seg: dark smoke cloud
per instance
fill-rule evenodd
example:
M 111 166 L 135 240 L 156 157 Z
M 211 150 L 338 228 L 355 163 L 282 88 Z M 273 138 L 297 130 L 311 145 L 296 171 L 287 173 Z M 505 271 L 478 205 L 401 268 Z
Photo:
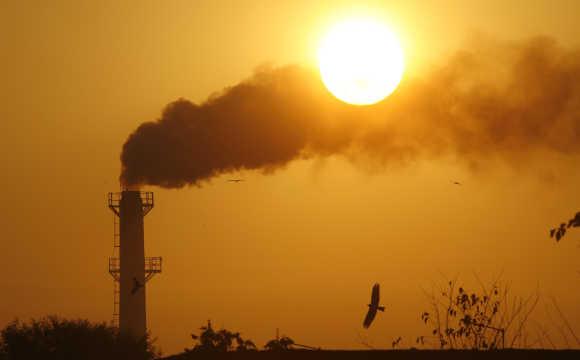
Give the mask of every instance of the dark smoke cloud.
M 501 43 L 478 37 L 477 45 L 456 53 L 443 65 L 433 69 L 423 77 L 406 79 L 392 96 L 377 105 L 365 107 L 349 106 L 333 98 L 324 88 L 314 71 L 295 66 L 259 70 L 250 79 L 214 95 L 200 106 L 183 99 L 167 105 L 159 120 L 142 124 L 129 137 L 123 147 L 121 182 L 126 186 L 150 184 L 165 187 L 180 187 L 190 184 L 198 185 L 219 174 L 245 169 L 272 171 L 298 158 L 343 154 L 355 160 L 365 158 L 381 163 L 404 162 L 417 158 L 453 155 L 470 163 L 489 158 L 501 158 L 514 163 L 520 163 L 540 150 L 572 154 L 580 153 L 580 50 L 561 48 L 553 39 L 541 37 L 521 43 Z

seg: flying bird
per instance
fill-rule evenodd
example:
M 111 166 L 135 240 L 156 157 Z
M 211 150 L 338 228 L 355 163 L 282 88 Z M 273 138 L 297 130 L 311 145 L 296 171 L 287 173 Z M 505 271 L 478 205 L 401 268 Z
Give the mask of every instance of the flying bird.
M 131 292 L 132 295 L 136 293 L 139 289 L 143 287 L 143 283 L 142 285 L 135 277 L 133 278 L 134 284 L 132 289 Z
M 371 301 L 368 305 L 369 309 L 364 320 L 363 325 L 364 328 L 369 328 L 375 317 L 378 311 L 384 312 L 385 308 L 384 306 L 379 306 L 380 295 L 379 284 L 377 283 L 372 287 Z
M 233 182 L 238 183 L 244 181 L 244 179 L 229 179 L 228 182 Z
M 460 186 L 463 184 L 457 181 L 452 181 L 452 184 Z

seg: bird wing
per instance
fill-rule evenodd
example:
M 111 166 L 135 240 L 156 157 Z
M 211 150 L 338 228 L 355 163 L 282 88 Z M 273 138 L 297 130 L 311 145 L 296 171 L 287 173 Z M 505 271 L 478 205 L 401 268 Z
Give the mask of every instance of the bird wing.
M 369 307 L 369 309 L 363 322 L 363 327 L 365 328 L 369 328 L 377 313 L 377 307 Z
M 134 282 L 133 289 L 132 287 L 131 294 L 135 294 L 139 289 L 139 288 L 143 286 L 136 278 L 133 278 Z
M 377 282 L 373 287 L 372 291 L 371 300 L 371 307 L 375 308 L 379 306 L 380 294 L 379 285 Z

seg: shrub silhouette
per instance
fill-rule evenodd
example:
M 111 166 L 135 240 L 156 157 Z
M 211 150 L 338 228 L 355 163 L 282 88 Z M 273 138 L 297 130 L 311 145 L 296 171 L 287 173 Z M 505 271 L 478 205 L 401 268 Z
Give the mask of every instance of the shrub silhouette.
M 192 334 L 191 338 L 197 342 L 192 349 L 185 349 L 186 352 L 202 351 L 213 352 L 244 351 L 256 350 L 255 344 L 250 340 L 244 340 L 241 336 L 239 332 L 233 332 L 223 329 L 216 331 L 213 328 L 209 319 L 207 326 L 203 326 L 199 329 L 201 330 L 200 335 Z
M 139 340 L 124 336 L 120 336 L 117 329 L 104 323 L 92 323 L 87 320 L 72 320 L 62 319 L 55 316 L 50 316 L 36 320 L 32 320 L 28 323 L 15 320 L 0 331 L 0 351 L 6 359 L 13 360 L 44 359 L 48 360 L 57 359 L 61 360 L 72 359 L 113 359 L 142 360 L 155 358 L 154 348 L 147 338 Z
M 281 351 L 290 350 L 292 349 L 295 342 L 290 338 L 286 336 L 282 336 L 281 338 L 272 339 L 265 344 L 264 348 L 269 351 Z
M 424 345 L 427 339 L 435 339 L 441 349 L 460 349 L 491 350 L 527 346 L 524 334 L 525 326 L 539 299 L 538 294 L 532 295 L 525 299 L 509 296 L 509 287 L 501 286 L 497 281 L 488 288 L 482 285 L 481 291 L 475 292 L 469 292 L 463 287 L 457 287 L 455 281 L 449 281 L 447 287 L 429 296 L 431 303 L 431 311 L 426 311 L 421 314 L 421 319 L 431 330 L 431 334 L 427 336 L 421 336 L 417 338 L 417 343 Z

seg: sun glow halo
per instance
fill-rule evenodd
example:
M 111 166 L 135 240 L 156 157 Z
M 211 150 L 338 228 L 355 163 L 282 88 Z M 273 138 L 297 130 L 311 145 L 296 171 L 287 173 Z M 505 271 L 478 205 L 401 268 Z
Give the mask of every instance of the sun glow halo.
M 402 49 L 395 35 L 383 24 L 374 20 L 360 19 L 341 22 L 330 30 L 319 46 L 318 53 L 319 67 L 323 83 L 334 96 L 347 103 L 357 105 L 369 105 L 380 101 L 392 93 L 401 81 L 404 69 L 404 61 Z

